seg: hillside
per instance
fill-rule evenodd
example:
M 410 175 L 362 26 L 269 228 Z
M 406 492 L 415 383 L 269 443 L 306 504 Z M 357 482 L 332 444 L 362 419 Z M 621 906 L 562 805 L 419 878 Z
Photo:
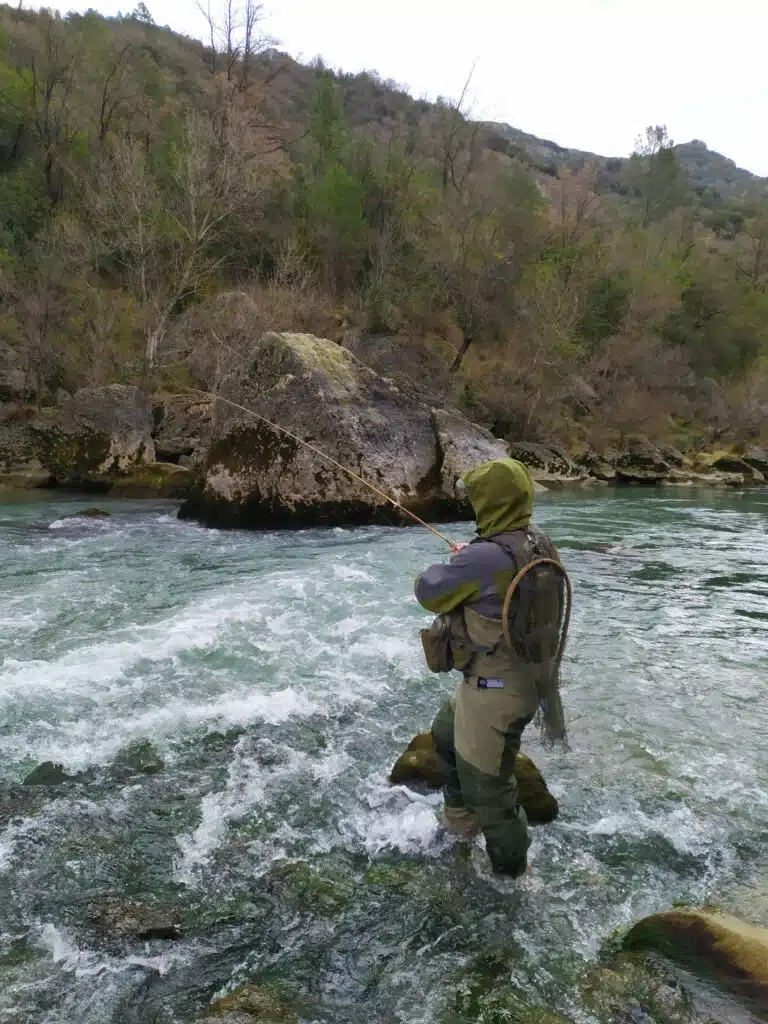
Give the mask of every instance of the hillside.
M 373 74 L 335 74 L 267 48 L 256 32 L 213 49 L 150 23 L 145 9 L 111 20 L 92 13 L 62 18 L 0 6 L 0 395 L 16 403 L 52 404 L 60 392 L 115 382 L 168 390 L 192 383 L 213 390 L 247 369 L 255 341 L 263 330 L 306 330 L 343 344 L 400 385 L 457 405 L 505 437 L 606 447 L 639 433 L 688 447 L 715 440 L 746 444 L 763 433 L 768 399 L 768 217 L 763 181 L 695 142 L 673 147 L 661 129 L 647 133 L 638 152 L 624 161 L 569 150 L 502 125 L 470 122 L 452 104 L 422 102 Z
M 687 143 L 674 145 L 673 149 L 695 195 L 703 197 L 708 190 L 720 199 L 733 201 L 758 200 L 768 195 L 768 180 L 739 167 L 730 159 L 710 149 L 701 140 L 693 140 Z M 565 148 L 554 142 L 538 138 L 503 123 L 489 123 L 487 127 L 520 150 L 540 173 L 555 176 L 563 170 L 579 170 L 588 166 L 599 167 L 601 185 L 606 191 L 619 190 L 622 172 L 628 164 L 628 158 L 606 157 L 584 151 Z

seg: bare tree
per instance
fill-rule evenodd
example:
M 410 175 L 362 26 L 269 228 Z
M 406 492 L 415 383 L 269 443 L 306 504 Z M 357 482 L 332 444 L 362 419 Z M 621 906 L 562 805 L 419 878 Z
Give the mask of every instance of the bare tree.
M 240 91 L 247 91 L 252 83 L 254 58 L 266 48 L 270 41 L 257 30 L 263 16 L 262 5 L 251 0 L 244 0 L 244 6 L 240 6 L 233 0 L 224 0 L 220 10 L 213 10 L 210 0 L 204 4 L 197 0 L 197 5 L 207 24 L 207 46 L 204 50 L 203 58 L 208 71 L 215 76 L 221 71 L 228 83 L 233 83 Z
M 120 140 L 113 149 L 110 159 L 103 164 L 100 179 L 94 192 L 99 204 L 97 229 L 103 230 L 110 244 L 113 258 L 123 266 L 139 308 L 145 343 L 145 361 L 148 372 L 157 365 L 158 353 L 172 320 L 187 300 L 223 266 L 226 257 L 216 248 L 227 221 L 250 200 L 255 200 L 259 187 L 247 162 L 246 150 L 230 119 L 213 126 L 189 119 L 182 141 L 176 150 L 170 180 L 162 185 L 154 175 L 145 148 L 133 140 Z
M 443 190 L 447 190 L 450 185 L 459 192 L 463 189 L 474 167 L 478 153 L 478 143 L 479 124 L 470 121 L 471 111 L 467 102 L 467 96 L 476 64 L 472 68 L 465 82 L 458 101 L 454 102 L 442 99 L 438 100 L 439 117 L 438 126 L 438 156 L 441 168 L 441 182 Z
M 49 200 L 55 205 L 63 198 L 64 188 L 63 164 L 77 128 L 73 114 L 73 97 L 75 74 L 78 56 L 58 17 L 44 9 L 32 23 L 18 22 L 10 40 L 10 50 L 20 89 L 6 90 L 6 100 L 35 137 L 41 150 L 43 175 Z

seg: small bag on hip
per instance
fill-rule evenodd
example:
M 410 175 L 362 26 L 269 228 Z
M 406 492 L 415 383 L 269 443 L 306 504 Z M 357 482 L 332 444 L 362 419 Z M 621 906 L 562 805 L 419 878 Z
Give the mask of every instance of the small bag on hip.
M 437 673 L 451 672 L 454 668 L 454 659 L 451 641 L 450 617 L 446 616 L 437 616 L 429 628 L 420 630 L 421 639 L 427 664 L 430 670 Z

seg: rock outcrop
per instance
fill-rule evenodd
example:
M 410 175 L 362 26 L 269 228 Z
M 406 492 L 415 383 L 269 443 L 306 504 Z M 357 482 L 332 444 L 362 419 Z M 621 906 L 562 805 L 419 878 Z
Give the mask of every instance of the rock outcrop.
M 671 466 L 664 458 L 662 452 L 654 445 L 644 439 L 634 439 L 629 442 L 627 449 L 617 457 L 614 464 L 618 481 L 631 484 L 654 485 L 660 483 L 669 478 Z
M 15 420 L 9 419 L 0 424 L 0 482 L 17 486 L 108 487 L 111 481 L 135 467 L 154 462 L 155 454 L 151 433 L 152 417 L 148 398 L 139 388 L 120 385 L 112 385 L 102 388 L 87 388 L 64 398 L 61 407 L 30 415 L 28 410 L 22 410 Z
M 200 395 L 158 395 L 153 401 L 153 435 L 156 457 L 161 462 L 191 467 L 203 460 L 210 444 L 213 428 L 213 401 Z
M 255 416 L 224 405 L 208 455 L 202 479 L 182 508 L 181 516 L 220 526 L 269 527 L 333 524 L 395 523 L 404 518 L 391 503 L 339 467 L 345 467 L 419 515 L 442 519 L 470 514 L 455 490 L 455 478 L 472 464 L 507 453 L 502 443 L 454 412 L 438 411 L 385 380 L 339 345 L 311 335 L 267 333 L 257 345 L 250 368 L 225 396 L 295 435 L 329 456 L 331 461 Z
M 443 785 L 443 773 L 440 762 L 436 754 L 431 733 L 425 732 L 415 736 L 406 750 L 396 763 L 390 775 L 390 782 L 394 785 L 402 785 L 437 790 Z M 558 804 L 555 798 L 549 791 L 543 776 L 532 760 L 524 754 L 519 753 L 515 765 L 515 774 L 520 790 L 520 801 L 531 825 L 546 824 L 556 819 L 559 812 Z
M 697 909 L 676 909 L 644 918 L 630 930 L 624 941 L 624 949 L 654 952 L 680 964 L 699 976 L 721 986 L 754 1006 L 768 1008 L 768 929 L 753 927 L 732 916 Z
M 574 463 L 559 446 L 552 444 L 541 444 L 529 442 L 511 442 L 510 447 L 510 455 L 525 465 L 536 482 L 549 489 L 567 486 L 577 486 L 589 482 L 589 475 L 585 468 Z

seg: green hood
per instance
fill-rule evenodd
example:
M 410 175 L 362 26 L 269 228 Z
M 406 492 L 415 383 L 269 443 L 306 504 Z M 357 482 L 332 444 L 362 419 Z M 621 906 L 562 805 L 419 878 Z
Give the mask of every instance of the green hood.
M 533 511 L 534 485 L 527 469 L 522 463 L 512 459 L 501 459 L 487 462 L 469 471 L 463 478 L 467 494 L 475 511 L 478 536 L 485 538 L 523 527 L 529 523 Z

